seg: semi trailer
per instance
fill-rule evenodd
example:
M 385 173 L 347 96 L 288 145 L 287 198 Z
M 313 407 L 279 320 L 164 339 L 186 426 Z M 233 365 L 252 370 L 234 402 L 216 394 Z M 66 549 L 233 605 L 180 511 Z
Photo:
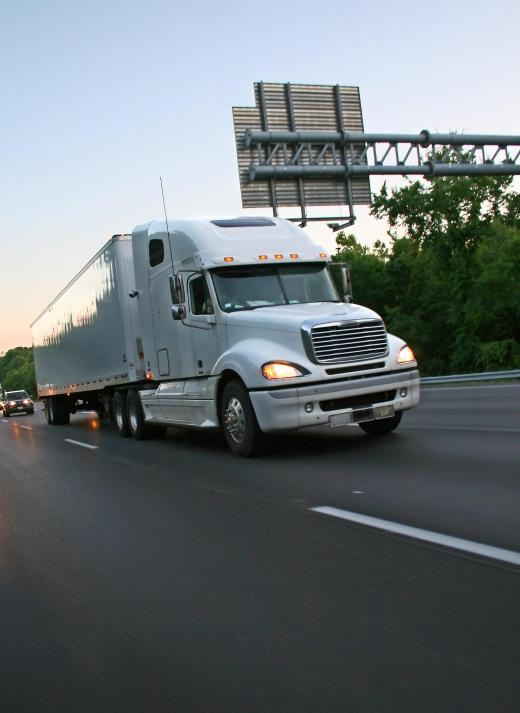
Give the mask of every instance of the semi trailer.
M 339 290 L 331 273 L 332 258 L 299 227 L 280 218 L 237 218 L 218 220 L 156 220 L 137 226 L 130 235 L 114 235 L 31 324 L 38 394 L 49 425 L 65 425 L 77 408 L 96 410 L 101 418 L 110 418 L 121 436 L 143 439 L 160 433 L 170 426 L 222 430 L 232 453 L 246 457 L 261 451 L 270 433 L 319 426 L 340 427 L 356 423 L 368 434 L 386 434 L 398 427 L 403 411 L 419 403 L 419 371 L 412 349 L 401 339 L 388 333 L 379 314 L 349 300 L 347 270 L 343 266 Z

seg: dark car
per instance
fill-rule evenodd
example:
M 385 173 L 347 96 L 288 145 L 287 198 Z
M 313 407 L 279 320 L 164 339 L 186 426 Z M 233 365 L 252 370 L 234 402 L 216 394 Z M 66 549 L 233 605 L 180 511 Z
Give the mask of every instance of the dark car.
M 4 417 L 9 417 L 11 414 L 18 413 L 34 414 L 34 404 L 28 394 L 24 389 L 19 391 L 11 391 L 5 393 L 5 399 L 3 403 L 3 409 Z

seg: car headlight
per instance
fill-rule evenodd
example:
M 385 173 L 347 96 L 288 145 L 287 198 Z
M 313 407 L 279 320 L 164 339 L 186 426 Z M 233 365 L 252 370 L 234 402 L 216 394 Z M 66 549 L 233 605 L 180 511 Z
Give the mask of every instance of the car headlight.
M 408 345 L 404 345 L 400 350 L 397 357 L 397 363 L 401 364 L 408 363 L 415 361 L 415 356 L 413 351 Z
M 276 361 L 267 363 L 262 366 L 262 375 L 268 380 L 284 379 L 304 376 L 309 373 L 307 370 L 302 367 L 287 362 Z
M 9 401 L 9 404 L 7 405 L 11 406 L 15 406 L 16 404 L 17 403 L 13 401 Z

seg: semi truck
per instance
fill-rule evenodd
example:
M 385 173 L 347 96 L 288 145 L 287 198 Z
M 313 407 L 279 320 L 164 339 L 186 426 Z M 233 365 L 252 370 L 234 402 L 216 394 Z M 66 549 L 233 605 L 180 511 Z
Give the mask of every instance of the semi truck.
M 137 226 L 131 234 L 114 235 L 31 324 L 38 395 L 43 402 L 46 421 L 55 427 L 69 422 L 71 412 L 90 409 L 111 420 L 122 437 L 141 439 L 158 435 L 170 426 L 222 430 L 232 454 L 245 457 L 260 453 L 273 433 L 325 425 L 333 428 L 356 424 L 369 435 L 388 434 L 398 426 L 403 412 L 419 403 L 419 370 L 413 351 L 402 339 L 388 333 L 379 314 L 350 300 L 347 267 L 340 267 L 340 281 L 333 279 L 331 256 L 295 224 L 280 218 L 182 219 L 168 221 L 167 217 Z

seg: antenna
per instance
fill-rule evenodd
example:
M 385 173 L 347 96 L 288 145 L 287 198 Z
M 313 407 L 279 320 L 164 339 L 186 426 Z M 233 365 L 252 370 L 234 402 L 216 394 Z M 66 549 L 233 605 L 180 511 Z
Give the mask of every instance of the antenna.
M 167 231 L 168 241 L 169 245 L 169 249 L 172 262 L 172 270 L 173 268 L 173 255 L 172 246 L 170 238 L 168 221 L 165 201 L 165 197 L 162 178 L 160 175 L 160 182 L 162 198 L 164 212 Z

